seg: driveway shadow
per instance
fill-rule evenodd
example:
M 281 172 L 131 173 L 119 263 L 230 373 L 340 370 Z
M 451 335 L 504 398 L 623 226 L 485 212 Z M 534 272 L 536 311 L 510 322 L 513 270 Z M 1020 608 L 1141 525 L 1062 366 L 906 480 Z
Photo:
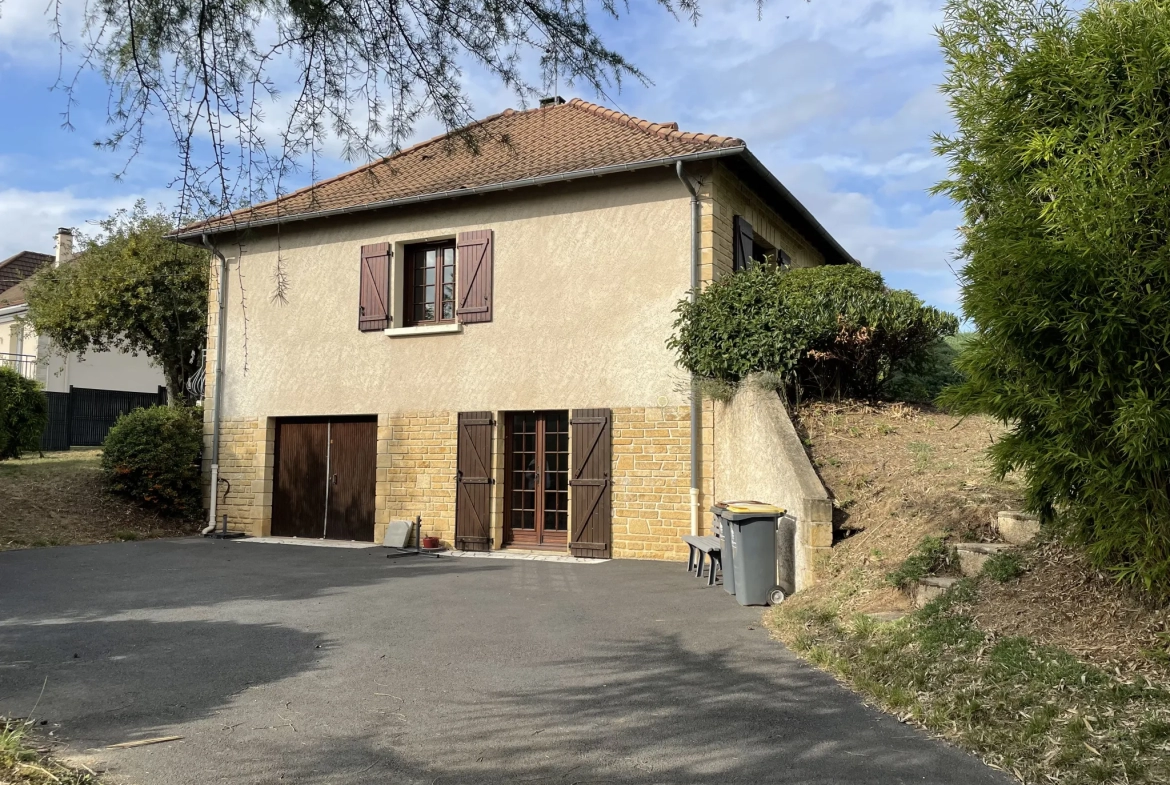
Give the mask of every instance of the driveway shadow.
M 168 726 L 206 716 L 246 690 L 314 669 L 331 646 L 325 637 L 273 624 L 244 624 L 227 621 L 82 621 L 3 625 L 0 629 L 0 716 L 28 716 L 54 724 L 67 717 L 60 731 L 63 738 L 85 745 L 102 745 L 157 735 Z

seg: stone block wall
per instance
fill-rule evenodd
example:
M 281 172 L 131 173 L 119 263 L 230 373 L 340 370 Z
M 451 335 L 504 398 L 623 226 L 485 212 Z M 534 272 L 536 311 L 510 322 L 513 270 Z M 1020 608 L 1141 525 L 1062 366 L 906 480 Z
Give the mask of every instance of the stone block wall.
M 739 214 L 749 221 L 757 234 L 774 246 L 785 251 L 791 258 L 793 267 L 809 267 L 824 264 L 824 257 L 809 242 L 783 220 L 752 191 L 721 165 L 715 164 L 705 178 L 700 190 L 701 204 L 700 246 L 701 279 L 704 286 L 733 271 L 733 217 Z
M 619 558 L 684 559 L 687 552 L 680 538 L 690 532 L 690 426 L 688 406 L 671 407 L 630 407 L 613 409 L 613 556 Z M 454 539 L 456 487 L 457 412 L 414 412 L 378 416 L 375 512 L 375 542 L 380 542 L 390 520 L 410 520 L 422 514 L 424 535 L 438 536 L 450 548 Z M 229 515 L 229 529 L 260 537 L 271 534 L 271 520 L 275 419 L 230 418 L 222 422 L 220 475 L 228 484 L 221 482 L 217 513 Z M 503 531 L 503 418 L 499 415 L 493 455 L 492 531 L 495 547 L 501 546 Z M 205 506 L 209 499 L 209 462 L 204 474 Z M 708 409 L 703 418 L 709 423 L 714 414 Z M 705 457 L 705 464 L 713 465 L 714 456 Z M 205 434 L 210 442 L 210 423 Z
M 392 520 L 413 520 L 418 514 L 423 517 L 422 531 L 424 536 L 438 536 L 448 548 L 453 545 L 455 525 L 457 412 L 414 412 L 404 414 L 378 415 L 377 480 L 375 510 L 375 542 L 382 541 L 387 523 Z
M 251 418 L 225 418 L 221 423 L 220 446 L 219 482 L 216 517 L 221 520 L 224 513 L 228 516 L 230 530 L 244 532 L 252 536 L 268 536 L 271 530 L 272 482 L 275 430 L 274 421 Z M 208 509 L 210 498 L 210 457 L 204 459 L 203 487 L 204 507 Z M 209 421 L 204 422 L 205 455 L 210 456 L 211 426 Z
M 690 433 L 689 406 L 617 408 L 613 410 L 613 556 L 619 558 L 681 559 L 686 557 L 686 548 L 680 538 L 690 532 Z

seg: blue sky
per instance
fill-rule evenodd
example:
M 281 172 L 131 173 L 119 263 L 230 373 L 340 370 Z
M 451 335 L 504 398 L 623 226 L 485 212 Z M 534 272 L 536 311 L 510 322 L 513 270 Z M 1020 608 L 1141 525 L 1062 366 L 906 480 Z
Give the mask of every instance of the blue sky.
M 699 26 L 675 20 L 650 0 L 634 0 L 630 13 L 618 22 L 599 20 L 607 42 L 640 67 L 654 84 L 629 83 L 603 97 L 563 84 L 558 92 L 567 97 L 578 95 L 653 121 L 677 121 L 682 129 L 739 136 L 856 258 L 883 273 L 890 285 L 913 290 L 929 303 L 956 310 L 959 290 L 951 268 L 960 215 L 953 204 L 925 192 L 946 170 L 930 149 L 931 133 L 951 128 L 945 103 L 937 89 L 943 67 L 933 30 L 941 20 L 940 0 L 768 0 L 758 20 L 754 0 L 705 0 Z M 103 134 L 106 90 L 97 77 L 88 77 L 69 132 L 61 127 L 65 96 L 51 90 L 60 66 L 43 0 L 0 0 L 0 104 L 6 115 L 0 125 L 0 259 L 24 249 L 50 251 L 56 226 L 81 226 L 139 198 L 170 205 L 174 196 L 167 186 L 179 166 L 164 131 L 119 181 L 113 176 L 125 167 L 125 155 L 96 149 L 92 143 Z M 468 70 L 464 77 L 478 114 L 485 115 L 519 104 L 518 99 L 483 75 Z M 339 145 L 328 144 L 318 174 L 329 177 L 354 165 L 334 157 Z M 434 123 L 422 123 L 415 136 L 425 139 L 439 130 Z M 66 11 L 81 4 L 65 0 Z

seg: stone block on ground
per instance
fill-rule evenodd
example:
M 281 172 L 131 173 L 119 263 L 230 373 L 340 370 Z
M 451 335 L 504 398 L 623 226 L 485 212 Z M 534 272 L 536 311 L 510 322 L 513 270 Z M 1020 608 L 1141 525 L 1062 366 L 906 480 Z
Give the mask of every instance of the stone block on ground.
M 920 580 L 914 591 L 914 603 L 916 608 L 921 608 L 942 595 L 959 580 L 953 577 L 938 577 L 932 576 Z
M 1029 543 L 1039 534 L 1040 526 L 1038 517 L 1026 513 L 1009 511 L 1000 511 L 997 517 L 996 529 L 1000 537 L 1007 542 L 1016 545 L 1023 545 Z
M 955 547 L 958 557 L 960 570 L 964 576 L 972 577 L 980 574 L 989 559 L 996 554 L 1012 548 L 1011 544 L 995 543 L 958 543 Z

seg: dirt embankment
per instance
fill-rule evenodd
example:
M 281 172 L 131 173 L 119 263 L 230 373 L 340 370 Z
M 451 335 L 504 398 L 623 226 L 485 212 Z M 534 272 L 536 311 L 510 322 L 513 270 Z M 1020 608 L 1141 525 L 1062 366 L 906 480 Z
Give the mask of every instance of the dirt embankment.
M 991 475 L 985 451 L 1004 430 L 996 421 L 982 417 L 957 418 L 928 408 L 899 404 L 813 404 L 803 406 L 797 424 L 816 467 L 833 497 L 839 540 L 821 571 L 822 583 L 790 600 L 799 606 L 829 605 L 842 619 L 856 613 L 908 609 L 909 597 L 888 585 L 885 575 L 900 565 L 926 536 L 941 536 L 951 542 L 996 540 L 992 525 L 999 510 L 1021 510 L 1023 491 L 1020 479 L 1012 475 L 1000 481 Z M 1154 608 L 1090 566 L 1077 550 L 1045 539 L 1021 550 L 1025 573 L 1006 584 L 984 579 L 970 612 L 981 628 L 995 635 L 1019 635 L 1063 649 L 1111 671 L 1138 671 L 1170 679 L 1170 608 Z
M 44 457 L 27 456 L 23 459 L 0 462 L 0 551 L 20 548 L 91 543 L 189 535 L 197 532 L 199 525 L 196 521 L 164 517 L 144 510 L 130 502 L 108 494 L 104 489 L 99 467 L 100 450 L 46 453 Z

